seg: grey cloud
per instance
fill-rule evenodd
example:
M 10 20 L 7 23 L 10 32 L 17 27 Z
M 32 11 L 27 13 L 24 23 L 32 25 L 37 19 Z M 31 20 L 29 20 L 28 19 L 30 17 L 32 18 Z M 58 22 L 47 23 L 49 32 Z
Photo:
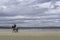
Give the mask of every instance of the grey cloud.
M 22 15 L 25 15 L 25 14 L 28 15 L 29 14 L 30 15 L 30 14 L 33 15 L 37 13 L 41 13 L 44 9 L 42 10 L 42 9 L 36 9 L 32 7 L 24 6 L 24 5 L 27 5 L 28 3 L 27 4 L 24 4 L 24 2 L 22 2 L 22 4 L 19 1 L 16 0 L 13 0 L 12 1 L 10 0 L 8 2 L 5 3 L 9 5 L 5 5 L 7 7 L 6 10 L 1 13 L 3 17 L 3 15 L 6 15 L 7 16 L 21 15 L 22 14 Z M 18 4 L 17 6 L 16 4 Z M 38 0 L 37 0 L 38 1 Z M 41 0 L 42 1 L 42 0 Z M 34 1 L 33 1 L 34 2 Z M 30 4 L 31 4 L 31 3 Z M 32 3 L 33 4 L 33 3 Z M 38 7 L 37 7 L 38 8 Z M 3 10 L 4 10 L 4 9 Z M 3 13 L 3 14 L 2 13 Z
M 50 2 L 51 0 L 27 0 L 28 1 L 8 0 L 8 1 L 6 0 L 2 2 L 2 0 L 0 1 L 0 6 L 3 6 L 3 7 L 0 7 L 1 9 L 0 9 L 0 16 L 1 18 L 0 18 L 0 24 L 14 24 L 15 23 L 21 25 L 21 26 L 41 26 L 44 25 L 44 26 L 53 26 L 53 25 L 59 25 L 60 22 L 58 22 L 56 23 L 56 22 L 52 22 L 51 21 L 50 22 L 48 21 L 49 17 L 48 17 L 49 15 L 48 14 L 44 14 L 44 12 L 48 10 L 48 8 L 43 8 L 44 7 L 40 8 L 41 7 L 35 6 L 33 7 L 33 5 L 36 5 L 36 4 L 41 4 L 46 2 Z M 40 16 L 41 17 L 42 16 L 45 16 L 48 15 L 47 17 L 48 17 L 48 19 L 46 19 L 45 17 L 43 19 L 38 19 L 39 21 L 36 21 L 34 19 L 31 18 L 32 19 L 32 21 L 28 21 L 27 23 L 25 19 L 21 19 L 21 18 L 19 19 L 17 18 L 17 19 L 8 19 L 8 18 L 4 18 L 5 17 L 7 16 L 7 17 L 13 17 L 14 16 L 22 15 L 22 16 L 30 16 L 30 17 L 33 17 L 33 16 Z M 41 21 L 41 20 L 46 20 L 46 21 Z M 52 20 L 52 18 L 49 19 Z M 52 14 L 49 14 L 52 15 Z M 27 19 L 30 20 L 30 19 Z M 57 14 L 58 15 L 58 14 Z M 3 18 L 2 17 L 3 17 Z M 37 19 L 37 18 L 36 18 Z M 57 18 L 56 19 L 57 19 Z
M 52 1 L 50 0 L 36 0 L 39 2 L 37 3 L 42 3 Z

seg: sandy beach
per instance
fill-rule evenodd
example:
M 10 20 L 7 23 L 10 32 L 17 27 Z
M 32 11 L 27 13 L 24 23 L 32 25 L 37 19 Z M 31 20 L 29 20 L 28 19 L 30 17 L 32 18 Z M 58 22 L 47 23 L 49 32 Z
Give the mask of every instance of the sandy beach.
M 20 32 L 16 33 L 8 32 L 0 32 L 0 40 L 60 40 L 60 32 Z

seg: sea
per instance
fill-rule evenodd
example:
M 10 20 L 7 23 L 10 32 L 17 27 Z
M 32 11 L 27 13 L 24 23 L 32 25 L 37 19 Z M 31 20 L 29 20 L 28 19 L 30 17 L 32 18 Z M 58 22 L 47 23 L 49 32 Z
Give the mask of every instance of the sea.
M 36 32 L 47 31 L 60 31 L 60 29 L 19 29 L 18 32 Z M 10 29 L 0 29 L 0 32 L 12 32 L 14 30 Z

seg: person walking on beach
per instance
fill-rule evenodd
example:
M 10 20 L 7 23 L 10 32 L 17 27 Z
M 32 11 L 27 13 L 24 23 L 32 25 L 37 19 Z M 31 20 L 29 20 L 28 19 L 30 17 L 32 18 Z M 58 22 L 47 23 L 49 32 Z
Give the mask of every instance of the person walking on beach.
M 13 27 L 12 25 L 13 31 L 14 32 L 18 32 L 18 27 L 17 29 L 16 25 L 15 23 Z

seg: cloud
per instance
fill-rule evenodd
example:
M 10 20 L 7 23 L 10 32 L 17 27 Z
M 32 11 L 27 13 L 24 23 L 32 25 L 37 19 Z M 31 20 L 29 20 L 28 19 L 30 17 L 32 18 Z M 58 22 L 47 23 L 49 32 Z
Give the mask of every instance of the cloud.
M 7 23 L 11 24 L 15 24 L 13 23 L 20 24 L 22 26 L 26 26 L 24 27 L 29 26 L 34 26 L 32 27 L 37 26 L 39 26 L 37 25 L 42 26 L 44 24 L 45 25 L 49 24 L 48 25 L 51 23 L 55 24 L 54 23 L 59 23 L 59 20 L 60 19 L 55 19 L 59 17 L 58 15 L 50 15 L 48 16 L 32 16 L 34 17 L 28 16 L 19 16 L 7 17 L 0 17 L 0 24 L 9 24 Z M 53 20 L 53 18 L 54 18 L 54 19 Z M 57 21 L 58 21 L 58 22 L 57 22 Z
M 47 14 L 60 14 L 60 9 L 59 8 L 57 9 L 51 9 L 45 12 Z
M 49 7 L 51 3 L 51 0 L 7 0 L 9 1 L 5 0 L 0 0 L 0 23 L 1 25 L 6 24 L 12 24 L 16 23 L 17 25 L 24 26 L 32 26 L 30 27 L 34 26 L 32 27 L 37 26 L 35 27 L 39 26 L 39 27 L 44 25 L 44 26 L 48 25 L 47 26 L 49 25 L 50 26 L 54 24 L 55 25 L 56 24 L 60 25 L 58 24 L 59 22 L 59 20 L 58 20 L 60 16 L 56 13 L 60 13 L 59 8 L 60 4 L 59 6 L 60 3 L 59 1 L 56 2 L 56 6 L 57 4 L 58 6 L 56 9 L 51 9 L 50 11 Z M 54 14 L 53 16 L 52 14 L 53 12 Z M 49 12 L 50 14 L 48 14 Z M 56 14 L 56 15 L 55 16 L 55 14 Z
M 50 4 L 50 6 L 48 10 L 44 12 L 47 14 L 60 14 L 60 7 L 59 9 L 60 5 L 59 6 L 60 2 L 60 1 L 56 1 L 56 3 L 54 5 Z

